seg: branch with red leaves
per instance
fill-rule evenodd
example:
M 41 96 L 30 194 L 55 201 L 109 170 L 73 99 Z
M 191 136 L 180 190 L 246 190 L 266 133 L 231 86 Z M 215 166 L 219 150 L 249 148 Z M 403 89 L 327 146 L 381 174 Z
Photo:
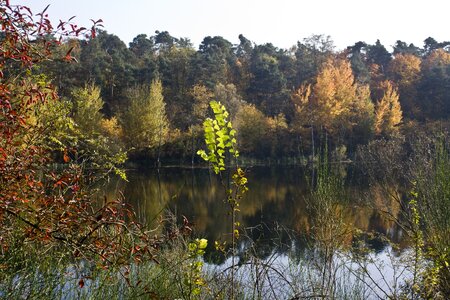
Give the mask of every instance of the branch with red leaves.
M 36 245 L 50 245 L 55 248 L 64 248 L 65 253 L 72 253 L 73 257 L 80 255 L 86 258 L 99 259 L 108 264 L 119 263 L 127 263 L 131 256 L 139 260 L 145 257 L 152 259 L 155 240 L 147 236 L 143 229 L 134 221 L 134 214 L 120 201 L 106 202 L 99 210 L 94 209 L 95 203 L 83 186 L 84 181 L 81 168 L 74 163 L 70 163 L 70 159 L 65 151 L 64 161 L 67 166 L 62 170 L 50 171 L 51 156 L 46 149 L 33 141 L 42 137 L 30 119 L 36 104 L 59 99 L 53 86 L 36 83 L 29 74 L 33 67 L 52 57 L 65 38 L 76 37 L 88 39 L 95 38 L 97 27 L 101 27 L 102 20 L 92 21 L 92 28 L 80 27 L 72 22 L 73 18 L 60 23 L 54 29 L 46 12 L 49 6 L 35 16 L 28 7 L 21 5 L 12 5 L 6 0 L 0 0 L 0 26 L 2 34 L 0 41 L 0 220 L 2 249 L 8 249 L 9 241 L 15 241 L 13 234 L 18 235 L 23 243 L 36 243 Z M 61 59 L 73 62 L 71 47 Z M 129 240 L 122 238 L 125 232 L 129 236 Z

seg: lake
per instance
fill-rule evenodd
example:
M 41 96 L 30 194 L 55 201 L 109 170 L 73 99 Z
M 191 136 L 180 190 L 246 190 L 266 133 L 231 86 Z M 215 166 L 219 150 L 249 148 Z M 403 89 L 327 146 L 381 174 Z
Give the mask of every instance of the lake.
M 322 215 L 313 215 L 315 203 L 311 203 L 311 172 L 302 167 L 290 166 L 255 166 L 246 169 L 249 190 L 241 200 L 236 220 L 240 222 L 241 236 L 238 241 L 235 256 L 228 251 L 226 255 L 214 249 L 214 241 L 227 242 L 228 248 L 231 243 L 231 219 L 228 205 L 225 200 L 225 190 L 216 174 L 207 168 L 167 167 L 157 169 L 131 170 L 127 172 L 128 182 L 113 179 L 101 189 L 100 196 L 113 199 L 121 192 L 127 203 L 131 204 L 141 222 L 155 229 L 155 234 L 166 231 L 166 222 L 159 222 L 171 215 L 177 218 L 177 224 L 182 224 L 185 216 L 193 230 L 194 237 L 208 239 L 208 245 L 204 258 L 205 263 L 204 270 L 210 280 L 209 284 L 229 282 L 233 275 L 243 294 L 255 295 L 255 286 L 261 299 L 276 299 L 291 298 L 295 295 L 314 295 L 317 287 L 339 298 L 355 292 L 352 297 L 368 299 L 384 298 L 402 291 L 403 284 L 413 278 L 410 267 L 406 263 L 412 255 L 402 231 L 389 215 L 399 218 L 401 214 L 400 204 L 395 199 L 404 199 L 397 187 L 370 186 L 343 166 L 336 171 L 340 178 L 345 178 L 344 195 L 332 208 L 339 220 L 329 236 L 326 231 L 334 227 L 325 225 L 325 231 L 317 228 L 323 225 Z M 362 240 L 368 248 L 364 255 L 355 250 Z M 394 247 L 376 235 L 386 236 L 400 247 Z M 313 235 L 323 234 L 318 238 Z M 236 272 L 231 275 L 232 268 Z
M 133 170 L 127 172 L 128 182 L 112 180 L 102 191 L 110 200 L 121 190 L 127 202 L 133 206 L 140 221 L 155 227 L 158 220 L 168 212 L 172 212 L 181 221 L 182 216 L 186 217 L 192 225 L 195 236 L 206 238 L 210 241 L 219 240 L 229 240 L 231 229 L 228 205 L 225 201 L 225 191 L 218 178 L 213 172 L 206 168 L 165 167 L 159 169 Z M 310 175 L 301 167 L 288 166 L 278 167 L 257 166 L 246 169 L 249 190 L 241 202 L 237 217 L 248 238 L 267 246 L 275 237 L 282 243 L 289 244 L 289 240 L 294 239 L 303 247 L 301 243 L 307 243 L 312 224 L 307 198 L 310 191 Z M 402 232 L 391 219 L 380 213 L 379 210 L 389 211 L 396 216 L 401 212 L 398 203 L 389 199 L 384 191 L 371 189 L 352 182 L 356 182 L 360 180 L 347 180 L 346 188 L 349 195 L 346 204 L 342 206 L 344 223 L 365 232 L 374 232 L 386 235 L 395 242 L 402 242 Z M 386 245 L 373 240 L 370 245 L 376 251 L 381 251 Z M 347 173 L 343 170 L 343 177 Z

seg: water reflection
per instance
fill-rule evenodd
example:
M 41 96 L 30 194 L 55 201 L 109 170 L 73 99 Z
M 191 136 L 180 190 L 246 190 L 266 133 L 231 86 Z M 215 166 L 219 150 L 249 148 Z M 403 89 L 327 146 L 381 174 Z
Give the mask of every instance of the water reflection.
M 224 200 L 224 189 L 215 175 L 205 168 L 183 168 L 172 168 L 151 169 L 144 171 L 131 171 L 127 174 L 129 182 L 112 182 L 104 191 L 108 198 L 114 197 L 115 192 L 122 191 L 127 201 L 134 206 L 140 222 L 154 225 L 159 216 L 167 210 L 174 212 L 177 216 L 186 216 L 194 225 L 196 235 L 212 240 L 226 240 L 230 238 L 228 234 L 231 230 L 230 219 L 227 206 Z M 263 257 L 265 253 L 271 253 L 274 245 L 290 245 L 296 239 L 296 249 L 303 248 L 311 229 L 311 219 L 305 199 L 309 191 L 309 181 L 302 168 L 292 167 L 254 167 L 247 170 L 249 191 L 241 202 L 238 219 L 251 239 L 259 244 L 258 250 Z M 369 192 L 366 188 L 349 185 L 351 198 L 349 204 L 338 207 L 346 225 L 366 231 L 373 231 L 386 234 L 396 242 L 401 241 L 401 233 L 391 219 L 385 217 L 379 210 L 387 211 L 396 217 L 401 211 L 397 200 L 390 196 L 398 192 L 394 189 L 387 192 L 381 190 Z M 374 243 L 372 245 L 374 249 L 380 251 L 386 246 L 382 243 Z M 375 209 L 362 203 L 375 203 Z M 374 199 L 364 199 L 373 194 Z M 351 243 L 351 236 L 347 242 Z

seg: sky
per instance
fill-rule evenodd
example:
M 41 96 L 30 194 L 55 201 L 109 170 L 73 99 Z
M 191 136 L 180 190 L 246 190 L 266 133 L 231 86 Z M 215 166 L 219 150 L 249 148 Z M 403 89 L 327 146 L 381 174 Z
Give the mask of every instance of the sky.
M 314 34 L 330 35 L 338 51 L 359 41 L 364 41 L 373 45 L 378 38 L 389 51 L 398 39 L 421 47 L 425 39 L 430 36 L 439 41 L 450 41 L 449 16 L 450 1 L 446 0 L 312 0 L 194 0 L 78 0 L 10 0 L 11 4 L 27 5 L 34 12 L 40 12 L 50 3 L 47 13 L 57 26 L 59 19 L 65 20 L 76 15 L 75 22 L 80 25 L 91 26 L 90 19 L 102 19 L 105 30 L 120 37 L 127 45 L 139 34 L 154 35 L 156 30 L 169 32 L 171 36 L 189 38 L 197 48 L 205 36 L 221 36 L 235 44 L 239 43 L 238 35 L 242 34 L 248 39 L 256 44 L 271 43 L 276 47 L 288 49 L 304 39 Z

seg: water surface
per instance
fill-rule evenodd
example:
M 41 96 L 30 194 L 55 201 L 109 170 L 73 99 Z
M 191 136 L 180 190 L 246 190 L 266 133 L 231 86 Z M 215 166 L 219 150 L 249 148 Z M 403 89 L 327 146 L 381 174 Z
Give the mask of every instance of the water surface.
M 218 177 L 207 168 L 194 168 L 169 167 L 157 169 L 150 169 L 127 172 L 128 182 L 113 181 L 104 190 L 110 199 L 117 191 L 122 191 L 126 199 L 135 209 L 140 221 L 154 227 L 169 210 L 180 219 L 184 216 L 188 219 L 194 229 L 195 235 L 210 240 L 229 240 L 231 230 L 229 208 L 225 200 L 225 191 Z M 274 240 L 281 244 L 291 245 L 291 239 L 297 240 L 300 244 L 307 243 L 312 224 L 309 206 L 307 199 L 310 192 L 310 176 L 301 167 L 253 167 L 246 170 L 249 191 L 241 201 L 238 214 L 238 220 L 250 239 L 258 242 L 262 246 L 275 245 Z M 397 242 L 401 241 L 401 232 L 390 219 L 379 213 L 378 209 L 388 210 L 393 214 L 399 214 L 399 205 L 390 199 L 383 190 L 371 191 L 366 187 L 354 184 L 351 180 L 347 180 L 346 188 L 350 199 L 341 207 L 345 224 L 365 231 L 385 234 Z M 380 251 L 386 246 L 374 240 L 371 245 L 375 251 Z

